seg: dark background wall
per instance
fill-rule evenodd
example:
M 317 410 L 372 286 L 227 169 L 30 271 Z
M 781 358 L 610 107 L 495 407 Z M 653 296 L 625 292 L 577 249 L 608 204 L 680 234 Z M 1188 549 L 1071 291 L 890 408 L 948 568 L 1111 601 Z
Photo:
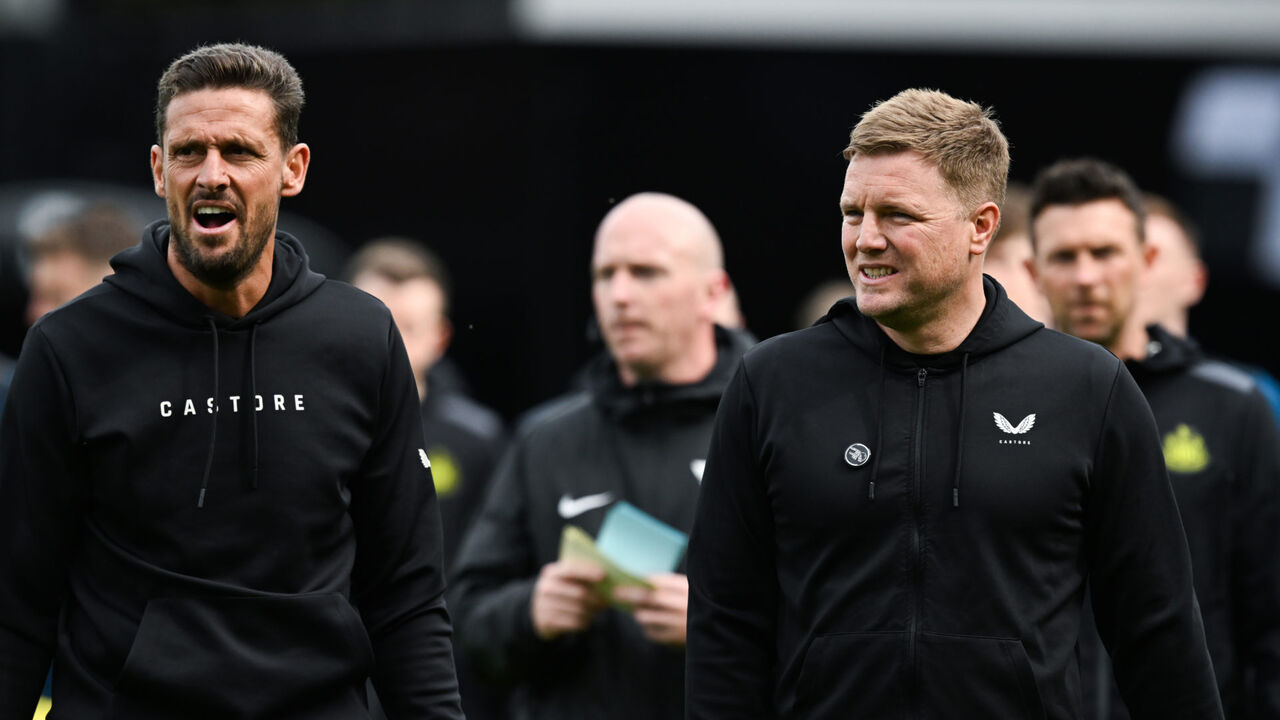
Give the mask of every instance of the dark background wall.
M 436 32 L 404 28 L 433 18 L 400 6 L 357 22 L 350 11 L 279 8 L 235 17 L 233 12 L 165 11 L 142 2 L 95 11 L 75 7 L 53 34 L 0 36 L 0 183 L 89 178 L 148 190 L 154 83 L 167 63 L 199 42 L 235 39 L 272 45 L 295 62 L 309 95 L 301 132 L 314 153 L 306 190 L 283 208 L 324 226 L 349 248 L 373 236 L 394 233 L 423 239 L 441 254 L 455 273 L 455 341 L 452 351 L 480 398 L 510 416 L 559 391 L 590 350 L 584 335 L 589 321 L 587 266 L 594 226 L 612 203 L 635 191 L 657 189 L 683 196 L 701 207 L 719 228 L 750 328 L 763 338 L 788 330 L 803 294 L 824 279 L 843 276 L 836 205 L 845 165 L 839 154 L 857 117 L 872 103 L 909 86 L 931 86 L 993 106 L 1013 146 L 1013 179 L 1026 181 L 1057 157 L 1086 154 L 1109 158 L 1130 170 L 1141 185 L 1186 204 L 1205 231 L 1214 278 L 1207 301 L 1193 314 L 1193 330 L 1209 347 L 1280 370 L 1280 363 L 1266 339 L 1278 293 L 1251 274 L 1245 253 L 1259 194 L 1256 182 L 1197 179 L 1180 169 L 1169 154 L 1173 119 L 1188 82 L 1219 59 L 1205 56 L 947 52 L 723 46 L 532 43 L 514 36 L 499 5 L 483 3 Z M 0 350 L 14 353 L 21 338 L 19 288 L 9 285 L 0 301 Z

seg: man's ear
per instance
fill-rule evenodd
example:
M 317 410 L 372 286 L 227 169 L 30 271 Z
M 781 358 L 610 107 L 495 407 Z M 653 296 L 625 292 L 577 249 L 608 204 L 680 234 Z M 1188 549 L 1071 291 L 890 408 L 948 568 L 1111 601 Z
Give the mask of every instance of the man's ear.
M 150 159 L 153 181 L 154 193 L 161 198 L 165 198 L 164 177 L 163 152 L 162 148 L 158 144 L 151 147 Z
M 1160 252 L 1160 248 L 1154 244 L 1149 242 L 1144 242 L 1140 245 L 1144 271 L 1150 271 L 1152 268 Z
M 451 342 L 453 334 L 453 326 L 450 320 L 446 316 L 440 320 L 440 331 L 436 348 L 437 358 L 443 358 Z
M 1038 268 L 1036 263 L 1034 253 L 1032 256 L 1024 260 L 1024 264 L 1034 283 L 1039 287 L 1039 281 Z
M 1202 299 L 1207 289 L 1207 284 L 1209 280 L 1209 273 L 1207 265 L 1201 260 L 1197 258 L 1195 261 L 1195 266 L 1193 276 L 1194 290 L 1193 295 L 1190 299 L 1190 306 L 1197 305 Z
M 281 193 L 283 197 L 294 197 L 302 191 L 308 169 L 310 157 L 309 146 L 304 143 L 298 143 L 286 152 L 283 165 L 283 179 Z
M 974 255 L 983 255 L 995 235 L 1000 219 L 1000 210 L 997 204 L 993 202 L 986 202 L 976 208 L 970 220 L 973 228 L 970 251 Z

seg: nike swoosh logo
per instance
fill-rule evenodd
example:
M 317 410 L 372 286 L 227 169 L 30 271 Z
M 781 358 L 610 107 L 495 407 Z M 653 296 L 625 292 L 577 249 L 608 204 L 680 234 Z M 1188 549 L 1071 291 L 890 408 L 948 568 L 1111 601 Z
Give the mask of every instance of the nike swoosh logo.
M 609 491 L 583 496 L 575 499 L 568 494 L 563 495 L 558 502 L 557 509 L 559 515 L 564 519 L 571 519 L 591 510 L 597 509 L 613 502 L 613 494 Z

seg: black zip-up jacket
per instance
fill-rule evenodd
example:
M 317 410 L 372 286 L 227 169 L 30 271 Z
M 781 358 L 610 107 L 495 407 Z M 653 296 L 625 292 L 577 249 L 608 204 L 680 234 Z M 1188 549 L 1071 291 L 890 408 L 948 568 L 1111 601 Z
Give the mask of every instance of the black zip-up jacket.
M 1157 326 L 1150 326 L 1147 357 L 1126 363 L 1152 409 L 1162 440 L 1164 455 L 1190 547 L 1196 592 L 1205 625 L 1206 636 L 1227 717 L 1260 720 L 1280 720 L 1280 433 L 1269 405 L 1248 373 L 1225 363 L 1207 359 L 1193 341 L 1176 337 Z M 1112 685 L 1105 673 L 1096 672 L 1106 664 L 1094 632 L 1082 646 L 1081 659 L 1087 681 L 1102 677 L 1101 691 Z M 1098 698 L 1096 682 L 1086 685 L 1086 696 L 1099 711 L 1092 716 L 1117 720 L 1129 716 L 1113 692 Z
M 971 334 L 952 352 L 926 356 L 904 353 L 847 298 L 816 326 L 762 343 L 746 355 L 720 406 L 689 550 L 688 718 L 702 718 L 1069 719 L 1081 718 L 1079 670 L 1075 652 L 1086 577 L 1093 583 L 1095 614 L 1117 662 L 1121 689 L 1141 719 L 1222 718 L 1192 583 L 1187 547 L 1150 411 L 1123 364 L 1100 347 L 1045 329 L 1014 306 L 999 285 L 986 278 L 987 307 Z
M 168 223 L 150 225 L 139 245 L 113 258 L 114 276 L 36 324 L 28 334 L 0 426 L 0 707 L 3 720 L 29 720 L 56 646 L 52 718 L 368 718 L 364 685 L 371 674 L 390 717 L 460 717 L 441 567 L 440 525 L 432 481 L 426 464 L 417 397 L 405 351 L 387 310 L 369 296 L 310 271 L 302 245 L 284 233 L 276 235 L 272 277 L 266 295 L 245 317 L 235 320 L 208 309 L 183 289 L 166 266 Z
M 623 499 L 681 531 L 689 531 L 718 400 L 748 342 L 743 335 L 717 329 L 717 362 L 701 382 L 679 386 L 645 383 L 627 389 L 618 380 L 617 369 L 606 353 L 597 358 L 587 373 L 588 388 L 531 412 L 497 471 L 483 511 L 467 533 L 460 551 L 451 599 L 456 615 L 458 641 L 477 671 L 512 686 L 512 718 L 567 719 L 679 718 L 683 702 L 684 651 L 648 641 L 631 615 L 611 608 L 599 614 L 589 630 L 544 642 L 535 635 L 530 612 L 532 592 L 540 567 L 557 559 L 562 529 L 567 524 L 577 524 L 595 537 L 608 507 Z

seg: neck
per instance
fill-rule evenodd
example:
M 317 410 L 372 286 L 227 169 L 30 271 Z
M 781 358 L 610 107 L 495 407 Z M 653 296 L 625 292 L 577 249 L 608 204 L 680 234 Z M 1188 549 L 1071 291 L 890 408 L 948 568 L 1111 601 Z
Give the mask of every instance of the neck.
M 1160 319 L 1156 321 L 1161 327 L 1173 335 L 1182 338 L 1188 337 L 1188 315 L 1184 312 Z
M 266 244 L 258 261 L 248 275 L 229 288 L 224 288 L 208 285 L 190 272 L 178 259 L 176 251 L 171 241 L 167 255 L 167 264 L 180 285 L 204 305 L 225 315 L 237 319 L 244 317 L 266 294 L 272 275 L 274 251 L 274 236 Z
M 1147 352 L 1147 345 L 1150 338 L 1143 323 L 1132 316 L 1122 329 L 1117 338 L 1107 345 L 1107 349 L 1122 360 L 1140 360 L 1145 359 Z
M 986 307 L 986 297 L 979 274 L 979 282 L 969 282 L 952 304 L 940 309 L 933 318 L 907 330 L 891 328 L 877 321 L 877 323 L 890 339 L 903 350 L 914 354 L 929 355 L 947 352 L 958 347 L 976 326 Z
M 717 358 L 717 351 L 713 326 L 709 325 L 698 333 L 696 338 L 680 357 L 655 371 L 647 371 L 639 368 L 618 363 L 619 378 L 624 386 L 631 387 L 642 381 L 654 381 L 672 385 L 681 385 L 695 383 L 706 377 L 714 368 Z

